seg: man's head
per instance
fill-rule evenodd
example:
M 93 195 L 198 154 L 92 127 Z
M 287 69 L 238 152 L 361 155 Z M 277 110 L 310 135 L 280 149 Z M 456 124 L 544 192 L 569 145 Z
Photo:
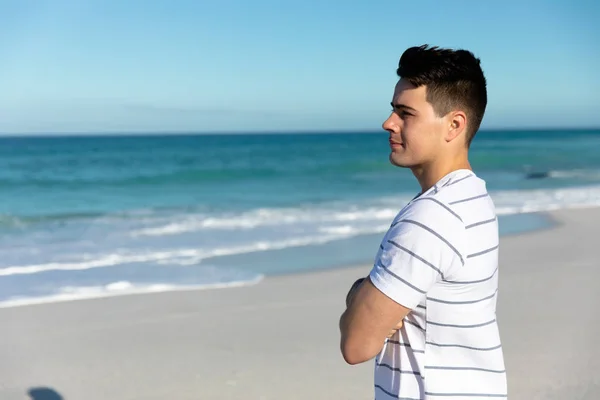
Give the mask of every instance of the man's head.
M 407 49 L 401 56 L 397 72 L 400 79 L 396 86 L 392 102 L 392 113 L 382 126 L 390 133 L 390 144 L 392 148 L 390 159 L 393 164 L 404 167 L 416 167 L 426 165 L 437 159 L 465 154 L 482 121 L 487 103 L 486 81 L 478 59 L 471 52 L 464 50 L 441 49 L 424 45 Z

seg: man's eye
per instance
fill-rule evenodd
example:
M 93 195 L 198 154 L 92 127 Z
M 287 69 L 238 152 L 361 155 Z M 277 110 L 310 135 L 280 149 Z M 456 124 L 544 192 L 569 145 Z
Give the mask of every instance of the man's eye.
M 405 110 L 396 108 L 392 108 L 391 111 L 398 114 L 401 117 L 403 117 L 411 116 L 414 115 L 410 113 Z

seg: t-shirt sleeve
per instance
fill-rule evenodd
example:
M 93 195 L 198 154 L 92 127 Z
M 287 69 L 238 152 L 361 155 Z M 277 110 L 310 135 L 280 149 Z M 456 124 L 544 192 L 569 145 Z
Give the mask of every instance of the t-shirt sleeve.
M 393 300 L 407 308 L 413 309 L 422 302 L 434 285 L 445 277 L 464 265 L 464 252 L 462 251 L 464 238 L 464 226 L 459 216 L 438 202 L 422 200 L 415 203 L 398 217 L 383 240 L 382 248 L 370 273 L 370 279 L 378 289 Z

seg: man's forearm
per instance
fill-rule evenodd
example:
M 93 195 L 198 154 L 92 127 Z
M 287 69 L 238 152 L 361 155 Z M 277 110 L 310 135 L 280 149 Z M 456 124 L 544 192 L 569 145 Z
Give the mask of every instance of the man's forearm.
M 372 318 L 377 312 L 372 303 L 372 290 L 368 277 L 364 277 L 356 280 L 350 289 L 346 297 L 346 303 L 347 307 L 340 317 L 339 326 L 341 336 L 340 341 L 340 348 L 343 356 L 347 363 L 352 364 L 358 364 L 369 360 L 376 356 L 383 346 L 384 342 L 384 336 L 380 339 L 372 334 Z

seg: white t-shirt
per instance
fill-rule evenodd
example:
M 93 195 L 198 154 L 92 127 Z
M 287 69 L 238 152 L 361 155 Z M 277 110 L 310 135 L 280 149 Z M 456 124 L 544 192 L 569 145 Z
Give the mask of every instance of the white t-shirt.
M 496 317 L 496 305 L 498 289 L 498 256 L 499 236 L 494 204 L 488 195 L 485 182 L 469 170 L 457 170 L 444 177 L 430 189 L 414 199 L 398 214 L 382 241 L 370 277 L 376 287 L 393 300 L 412 310 L 404 320 L 403 328 L 386 342 L 382 351 L 375 359 L 375 399 L 380 400 L 399 399 L 412 400 L 471 400 L 507 398 L 507 383 L 503 354 Z

